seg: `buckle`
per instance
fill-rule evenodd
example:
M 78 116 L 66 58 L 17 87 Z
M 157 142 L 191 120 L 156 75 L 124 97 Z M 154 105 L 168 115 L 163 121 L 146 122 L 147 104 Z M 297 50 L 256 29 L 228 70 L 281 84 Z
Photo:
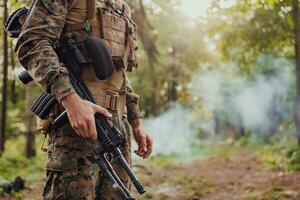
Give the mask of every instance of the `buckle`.
M 88 34 L 89 32 L 90 34 L 91 30 L 90 20 L 87 20 L 86 22 L 85 29 Z

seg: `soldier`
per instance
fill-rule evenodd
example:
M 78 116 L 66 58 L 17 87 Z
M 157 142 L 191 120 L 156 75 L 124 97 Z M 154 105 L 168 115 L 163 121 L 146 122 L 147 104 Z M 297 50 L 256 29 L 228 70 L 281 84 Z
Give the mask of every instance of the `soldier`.
M 97 112 L 111 118 L 116 126 L 122 131 L 125 142 L 121 148 L 124 155 L 130 164 L 131 154 L 130 134 L 131 130 L 139 148 L 134 153 L 145 159 L 150 156 L 152 149 L 152 141 L 143 126 L 142 116 L 138 104 L 139 97 L 134 93 L 129 83 L 126 72 L 138 67 L 136 40 L 136 26 L 131 19 L 131 14 L 128 6 L 124 0 L 32 0 L 30 11 L 17 43 L 16 51 L 20 62 L 34 79 L 38 83 L 47 91 L 55 95 L 60 103 L 51 113 L 48 120 L 43 122 L 43 131 L 49 134 L 49 138 L 47 151 L 48 157 L 45 167 L 47 171 L 47 179 L 43 194 L 43 200 L 65 199 L 69 200 L 120 199 L 118 193 L 114 191 L 110 180 L 102 174 L 98 165 L 89 161 L 86 157 L 95 148 L 97 136 L 95 125 L 94 114 Z M 80 98 L 75 92 L 69 80 L 67 71 L 59 61 L 55 49 L 60 43 L 60 39 L 71 36 L 75 39 L 80 49 L 84 52 L 84 40 L 89 36 L 99 37 L 103 39 L 113 59 L 114 64 L 117 68 L 110 77 L 105 80 L 98 79 L 91 65 L 82 66 L 82 72 L 81 76 L 97 101 L 98 105 L 93 104 Z M 63 108 L 67 111 L 70 123 L 66 124 L 58 131 L 54 131 L 49 126 L 50 122 L 62 112 Z M 130 188 L 129 179 L 121 169 L 112 157 L 111 162 L 125 185 Z

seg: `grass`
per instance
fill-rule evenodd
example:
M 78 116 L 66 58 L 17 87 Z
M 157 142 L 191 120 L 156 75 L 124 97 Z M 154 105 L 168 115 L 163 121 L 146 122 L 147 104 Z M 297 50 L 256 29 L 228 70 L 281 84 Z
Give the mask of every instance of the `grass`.
M 290 135 L 277 135 L 272 138 L 267 142 L 264 141 L 264 139 L 257 137 L 247 137 L 236 140 L 230 138 L 223 140 L 210 140 L 202 142 L 197 143 L 193 148 L 193 154 L 195 158 L 199 158 L 199 154 L 203 157 L 211 157 L 211 156 L 228 158 L 229 157 L 236 152 L 241 151 L 248 151 L 254 154 L 263 160 L 267 168 L 271 169 L 289 171 L 300 171 L 300 148 L 294 136 Z
M 149 160 L 149 164 L 153 166 L 160 166 L 158 167 L 163 168 L 167 169 L 170 168 L 175 167 L 181 164 L 180 158 L 178 156 L 174 155 L 169 155 L 167 156 L 161 155 L 153 157 L 152 156 Z
M 251 193 L 247 194 L 242 197 L 242 200 L 278 200 L 295 199 L 299 199 L 300 197 L 297 191 L 287 191 L 283 188 L 279 186 L 271 186 L 273 187 L 269 188 L 265 191 L 257 193 Z
M 36 180 L 43 176 L 44 176 L 44 172 L 43 165 L 44 167 L 45 154 L 39 150 L 37 146 L 37 156 L 31 159 L 27 159 L 24 155 L 25 139 L 21 136 L 14 140 L 10 140 L 6 142 L 6 150 L 4 154 L 0 158 L 0 177 L 10 181 L 14 180 L 16 176 L 20 176 L 26 180 L 30 185 L 35 185 Z M 41 139 L 38 136 L 36 144 L 40 144 Z
M 261 145 L 260 148 L 256 148 L 255 152 L 259 156 L 264 160 L 268 168 L 277 170 L 292 171 L 300 171 L 300 150 L 299 146 L 295 140 L 295 138 L 291 136 L 283 136 L 280 140 L 276 137 L 267 144 Z
M 197 197 L 199 198 L 203 196 L 204 194 L 211 193 L 216 191 L 216 188 L 212 180 L 211 180 L 206 177 L 197 177 L 187 174 L 177 174 L 171 181 L 175 186 L 180 187 L 185 186 L 183 190 L 184 190 L 184 193 L 187 198 L 193 198 Z

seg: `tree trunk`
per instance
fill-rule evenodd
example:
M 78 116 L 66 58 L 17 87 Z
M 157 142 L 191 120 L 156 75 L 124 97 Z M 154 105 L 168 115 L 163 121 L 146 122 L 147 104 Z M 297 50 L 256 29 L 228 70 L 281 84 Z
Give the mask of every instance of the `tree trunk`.
M 221 135 L 222 131 L 221 131 L 222 129 L 221 124 L 220 113 L 216 110 L 218 109 L 214 109 L 214 113 L 215 129 L 215 135 Z
M 295 112 L 295 118 L 296 132 L 299 145 L 300 145 L 300 28 L 299 6 L 298 0 L 294 0 L 294 12 L 293 10 L 294 15 L 295 33 L 295 47 L 296 67 L 296 93 Z
M 237 120 L 236 124 L 233 124 L 235 132 L 235 137 L 238 139 L 242 138 L 246 136 L 245 129 L 242 116 L 241 115 L 236 113 L 236 120 Z
M 171 84 L 171 87 L 170 98 L 172 102 L 176 102 L 178 99 L 177 88 L 179 84 L 176 80 L 173 80 Z
M 13 79 L 11 84 L 10 97 L 11 102 L 15 105 L 17 103 L 16 86 L 15 67 L 16 69 L 15 55 L 13 42 L 11 39 L 10 48 L 10 61 L 11 69 L 13 73 Z
M 172 70 L 173 79 L 171 83 L 171 89 L 170 93 L 171 92 L 170 96 L 171 101 L 176 102 L 178 99 L 177 88 L 179 85 L 178 81 L 180 76 L 180 72 L 178 70 L 178 65 L 177 67 L 176 62 L 177 52 L 175 47 L 172 47 L 172 50 L 171 55 L 173 59 Z
M 2 154 L 4 152 L 5 148 L 5 138 L 6 124 L 6 120 L 7 96 L 7 83 L 8 63 L 8 42 L 7 35 L 5 31 L 3 31 L 3 70 L 2 93 L 2 101 L 1 110 L 0 133 L 0 154 Z M 4 15 L 3 19 L 4 21 L 3 25 L 7 19 L 7 0 L 4 0 L 3 3 L 4 11 Z
M 34 87 L 33 83 L 29 83 L 26 88 L 26 98 L 27 102 L 26 111 L 26 146 L 25 153 L 27 158 L 31 158 L 35 156 L 36 155 L 35 148 L 35 140 L 34 125 L 35 123 L 34 116 L 30 109 L 34 102 Z

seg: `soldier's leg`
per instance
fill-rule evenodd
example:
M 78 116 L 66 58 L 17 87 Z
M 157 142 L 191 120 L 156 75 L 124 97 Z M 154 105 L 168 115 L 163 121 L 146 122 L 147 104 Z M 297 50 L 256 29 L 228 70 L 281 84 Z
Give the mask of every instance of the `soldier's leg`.
M 47 174 L 47 178 L 46 185 L 44 188 L 43 197 L 44 200 L 69 200 L 73 199 L 80 200 L 95 200 L 95 191 L 96 183 L 98 179 L 99 169 L 98 165 L 92 164 L 85 158 L 80 158 L 78 161 L 78 168 L 76 169 L 67 170 L 62 172 L 52 171 L 48 170 Z
M 48 158 L 46 163 L 47 175 L 47 179 L 43 194 L 43 199 L 47 200 L 95 200 L 95 191 L 96 185 L 99 175 L 99 165 L 90 162 L 86 157 L 94 145 L 90 140 L 78 136 L 69 125 L 67 125 L 55 132 L 49 134 Z

